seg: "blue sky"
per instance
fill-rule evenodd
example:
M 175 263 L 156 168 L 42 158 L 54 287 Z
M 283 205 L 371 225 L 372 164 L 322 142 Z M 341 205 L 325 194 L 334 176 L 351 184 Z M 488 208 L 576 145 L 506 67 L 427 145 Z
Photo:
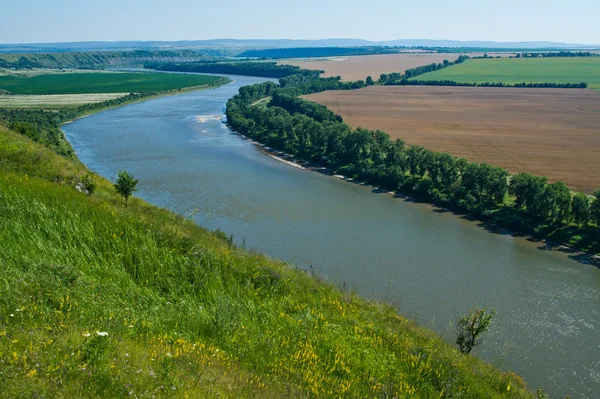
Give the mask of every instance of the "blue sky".
M 600 0 L 509 0 L 501 1 L 453 0 L 402 1 L 398 0 L 282 0 L 222 1 L 190 0 L 3 0 L 0 9 L 0 43 L 64 42 L 69 41 L 164 40 L 183 40 L 225 38 L 280 38 L 303 39 L 336 38 L 362 38 L 372 40 L 387 40 L 408 38 L 510 41 L 531 41 L 544 40 L 575 43 L 600 44 Z

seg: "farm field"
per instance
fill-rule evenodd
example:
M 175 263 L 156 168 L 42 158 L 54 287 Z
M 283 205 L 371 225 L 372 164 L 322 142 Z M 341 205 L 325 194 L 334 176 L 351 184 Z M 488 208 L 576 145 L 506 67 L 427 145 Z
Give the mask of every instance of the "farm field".
M 473 83 L 498 82 L 514 84 L 523 82 L 532 83 L 572 83 L 587 82 L 589 88 L 600 89 L 600 57 L 586 58 L 524 58 L 480 59 L 468 60 L 460 64 L 418 76 L 412 80 L 450 80 L 462 83 Z
M 412 50 L 412 53 L 344 57 L 331 57 L 320 59 L 298 59 L 281 61 L 278 63 L 293 65 L 306 69 L 321 70 L 326 72 L 320 76 L 324 77 L 341 76 L 344 81 L 364 80 L 367 76 L 371 76 L 376 81 L 381 74 L 397 72 L 403 73 L 407 69 L 430 64 L 443 62 L 446 59 L 450 61 L 455 61 L 459 55 L 466 53 L 425 53 L 419 54 Z M 498 56 L 507 57 L 513 53 L 487 53 L 491 56 Z M 469 56 L 480 56 L 484 53 L 468 53 Z
M 29 109 L 33 108 L 56 109 L 92 103 L 97 103 L 114 99 L 127 95 L 127 93 L 99 93 L 95 94 L 64 94 L 42 95 L 0 95 L 0 108 L 16 108 Z
M 60 74 L 54 73 L 27 77 L 11 75 L 0 76 L 0 90 L 13 94 L 26 95 L 59 94 L 75 94 L 141 92 L 169 90 L 209 84 L 219 82 L 222 78 L 200 75 L 153 73 L 66 73 Z
M 287 64 L 299 66 L 304 69 L 323 70 L 326 72 L 320 76 L 324 77 L 341 76 L 343 81 L 365 80 L 367 76 L 371 76 L 376 81 L 382 73 L 403 72 L 408 69 L 433 63 L 439 63 L 446 59 L 450 61 L 455 61 L 460 54 L 395 54 L 347 57 L 339 58 L 297 60 L 281 62 L 279 64 Z
M 513 173 L 524 172 L 546 176 L 552 181 L 561 180 L 574 189 L 590 193 L 600 188 L 600 159 L 597 155 L 600 148 L 600 91 L 573 89 L 539 89 L 415 86 L 375 86 L 353 91 L 332 91 L 309 95 L 303 97 L 324 105 L 344 118 L 350 126 L 384 130 L 394 138 L 400 138 L 410 145 L 420 145 L 435 151 L 444 151 L 456 156 L 501 166 Z

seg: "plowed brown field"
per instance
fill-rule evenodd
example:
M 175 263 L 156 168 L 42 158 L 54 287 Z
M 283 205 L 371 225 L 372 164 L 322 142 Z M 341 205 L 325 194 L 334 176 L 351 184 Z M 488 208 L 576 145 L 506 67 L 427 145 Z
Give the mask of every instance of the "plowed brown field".
M 304 69 L 323 70 L 326 72 L 321 77 L 341 76 L 346 81 L 365 80 L 367 76 L 371 76 L 374 80 L 378 80 L 381 74 L 397 72 L 403 73 L 407 69 L 413 68 L 434 63 L 440 63 L 444 60 L 455 61 L 460 54 L 450 53 L 445 54 L 401 54 L 381 55 L 359 56 L 334 58 L 319 60 L 309 59 L 305 60 L 283 61 L 280 63 L 295 65 Z
M 347 124 L 373 129 L 381 129 L 394 138 L 400 138 L 410 145 L 421 145 L 431 150 L 442 151 L 477 162 L 484 162 L 501 166 L 513 173 L 524 172 L 546 176 L 552 181 L 561 180 L 574 189 L 589 193 L 600 188 L 600 91 L 575 89 L 535 89 L 415 86 L 376 86 L 354 91 L 333 91 L 304 96 L 310 100 L 320 103 L 342 116 Z

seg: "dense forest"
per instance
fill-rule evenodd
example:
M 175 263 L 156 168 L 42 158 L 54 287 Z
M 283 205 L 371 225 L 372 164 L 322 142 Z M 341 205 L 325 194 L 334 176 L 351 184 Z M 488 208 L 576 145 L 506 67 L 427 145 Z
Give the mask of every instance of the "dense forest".
M 280 78 L 298 74 L 308 77 L 317 77 L 324 71 L 304 70 L 299 67 L 290 65 L 279 65 L 275 62 L 198 62 L 194 63 L 175 63 L 163 64 L 149 63 L 144 67 L 163 71 L 184 72 L 211 73 L 228 74 Z
M 238 57 L 273 59 L 300 58 L 326 57 L 339 56 L 374 55 L 377 54 L 393 54 L 398 53 L 401 47 L 381 47 L 310 47 L 288 48 L 262 49 L 248 50 L 238 54 Z
M 39 68 L 60 69 L 64 68 L 87 69 L 104 69 L 110 67 L 141 67 L 146 63 L 188 62 L 213 59 L 212 58 L 190 50 L 138 50 L 136 51 L 114 51 L 80 52 L 46 53 L 12 54 L 0 54 L 0 68 L 7 68 L 24 69 Z
M 436 203 L 461 212 L 493 220 L 523 231 L 536 232 L 542 227 L 553 231 L 574 224 L 582 236 L 595 237 L 593 247 L 597 249 L 600 221 L 600 200 L 580 193 L 573 197 L 565 184 L 561 182 L 549 183 L 546 178 L 523 173 L 513 176 L 506 170 L 491 165 L 474 163 L 444 153 L 434 152 L 418 146 L 407 147 L 402 140 L 391 140 L 387 134 L 378 130 L 352 129 L 337 115 L 322 106 L 296 97 L 301 94 L 312 93 L 317 87 L 328 87 L 330 80 L 315 78 L 315 82 L 307 82 L 305 78 L 290 76 L 281 82 L 281 87 L 271 83 L 243 87 L 238 95 L 229 100 L 227 107 L 227 117 L 230 124 L 237 131 L 261 143 L 326 167 L 338 173 L 391 190 Z M 272 97 L 269 104 L 260 103 L 253 105 L 257 99 Z

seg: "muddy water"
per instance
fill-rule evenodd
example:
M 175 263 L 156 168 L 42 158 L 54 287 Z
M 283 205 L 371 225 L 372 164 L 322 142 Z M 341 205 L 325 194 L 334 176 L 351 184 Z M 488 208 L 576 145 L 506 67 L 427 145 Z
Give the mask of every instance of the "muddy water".
M 62 128 L 82 161 L 90 168 L 112 180 L 119 169 L 128 170 L 141 179 L 138 195 L 150 202 L 184 214 L 194 214 L 197 222 L 211 229 L 219 228 L 234 235 L 236 241 L 292 263 L 301 268 L 312 268 L 326 279 L 367 296 L 384 299 L 396 305 L 400 312 L 437 331 L 451 341 L 454 331 L 448 324 L 475 304 L 497 309 L 495 322 L 484 344 L 475 353 L 494 364 L 522 375 L 531 388 L 544 388 L 554 396 L 597 397 L 600 391 L 600 270 L 557 251 L 549 251 L 524 239 L 488 232 L 481 227 L 450 214 L 434 212 L 429 206 L 410 203 L 387 194 L 373 194 L 369 188 L 307 170 L 292 167 L 267 156 L 250 143 L 231 133 L 220 119 L 226 102 L 241 86 L 265 80 L 246 77 L 233 77 L 234 83 L 221 88 L 162 98 L 108 111 L 79 120 Z

